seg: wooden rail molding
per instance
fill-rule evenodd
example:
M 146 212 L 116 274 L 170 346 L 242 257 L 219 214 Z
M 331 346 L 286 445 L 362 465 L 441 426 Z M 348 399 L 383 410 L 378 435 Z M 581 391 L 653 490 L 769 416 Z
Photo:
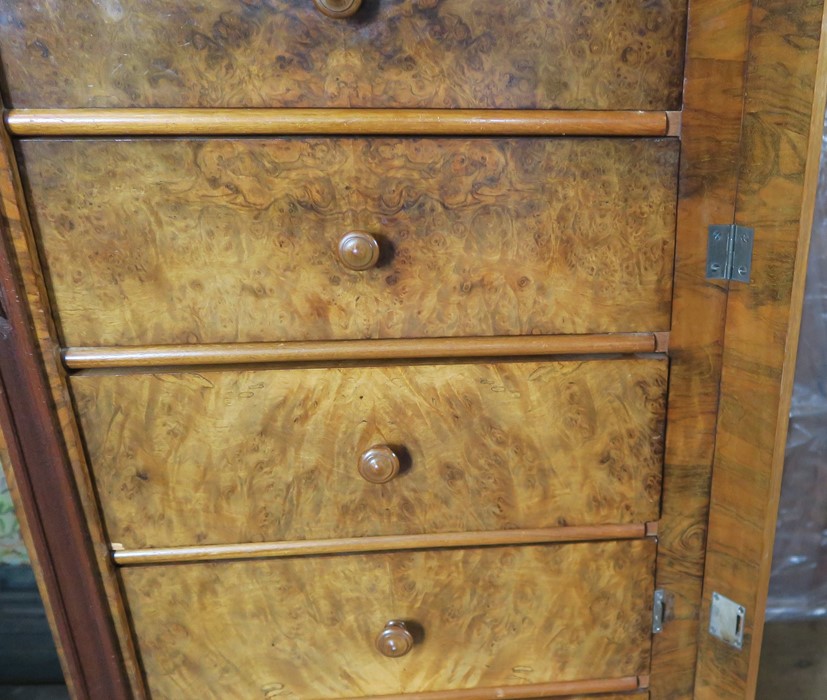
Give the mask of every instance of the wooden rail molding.
M 321 109 L 139 109 L 43 109 L 11 110 L 6 113 L 7 128 L 14 136 L 171 136 L 290 135 L 478 135 L 501 136 L 659 136 L 676 135 L 677 113 L 658 111 L 503 110 Z
M 465 357 L 529 356 L 584 354 L 619 354 L 654 353 L 667 346 L 663 333 L 620 334 L 556 336 L 500 337 L 324 341 L 260 343 L 106 347 L 71 347 L 63 350 L 62 355 L 66 367 L 71 370 L 152 367 L 223 365 L 360 360 L 385 360 L 426 358 L 431 359 Z
M 413 535 L 343 538 L 336 539 L 193 546 L 128 550 L 115 542 L 111 546 L 115 563 L 124 566 L 248 559 L 257 559 L 350 553 L 382 552 L 404 550 L 559 543 L 641 539 L 647 536 L 646 524 L 623 524 L 616 525 L 580 526 L 483 532 L 470 532 L 429 535 Z
M 588 680 L 483 688 L 423 692 L 400 695 L 369 696 L 353 700 L 527 700 L 537 698 L 558 697 L 578 695 L 626 692 L 645 689 L 645 677 L 632 676 L 613 679 Z M 633 700 L 637 695 L 632 695 L 629 699 Z

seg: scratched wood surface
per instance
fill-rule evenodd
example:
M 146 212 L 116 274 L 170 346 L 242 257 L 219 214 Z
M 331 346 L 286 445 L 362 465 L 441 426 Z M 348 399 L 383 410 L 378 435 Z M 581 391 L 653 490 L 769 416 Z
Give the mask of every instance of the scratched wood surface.
M 669 325 L 678 150 L 676 140 L 522 139 L 287 139 L 268 140 L 24 141 L 21 146 L 49 282 L 66 345 L 82 345 L 572 333 L 665 330 Z M 380 239 L 379 266 L 363 272 L 348 271 L 335 256 L 340 238 L 350 230 L 364 230 Z
M 606 361 L 415 366 L 133 375 L 89 375 L 72 377 L 72 387 L 110 538 L 128 548 L 545 527 L 592 524 L 637 523 L 658 519 L 667 361 L 620 359 Z M 402 459 L 403 472 L 386 484 L 369 483 L 358 473 L 357 462 L 362 452 L 377 444 L 395 446 Z
M 315 10 L 311 0 L 178 0 L 49 0 L 45 2 L 1 1 L 0 39 L 6 90 L 12 107 L 378 107 L 679 109 L 686 0 L 604 0 L 598 3 L 563 0 L 366 0 L 358 14 L 350 20 L 330 20 Z
M 727 306 L 727 326 L 709 530 L 703 614 L 706 619 L 714 590 L 746 606 L 743 650 L 737 650 L 701 633 L 696 697 L 700 700 L 733 700 L 754 697 L 785 447 L 811 222 L 823 128 L 826 80 L 823 35 L 824 0 L 801 0 L 792 4 L 781 0 L 757 0 L 754 4 L 741 167 L 739 174 L 736 222 L 757 230 L 750 285 L 732 285 Z
M 156 700 L 191 698 L 263 697 L 274 686 L 297 698 L 326 698 L 632 676 L 648 671 L 655 541 L 638 541 L 307 558 L 288 560 L 128 568 L 121 572 L 152 697 Z M 420 639 L 408 656 L 389 660 L 376 652 L 374 641 L 389 619 L 412 621 Z
M 668 592 L 668 613 L 663 632 L 654 637 L 651 682 L 652 700 L 688 700 L 693 697 L 698 634 L 706 628 L 701 621 L 701 600 L 709 494 L 716 425 L 723 336 L 726 317 L 726 283 L 705 280 L 706 231 L 709 224 L 733 222 L 744 94 L 744 77 L 748 38 L 749 0 L 695 0 L 689 18 L 675 273 L 675 291 L 669 353 L 671 361 L 662 514 L 659 530 L 657 586 Z

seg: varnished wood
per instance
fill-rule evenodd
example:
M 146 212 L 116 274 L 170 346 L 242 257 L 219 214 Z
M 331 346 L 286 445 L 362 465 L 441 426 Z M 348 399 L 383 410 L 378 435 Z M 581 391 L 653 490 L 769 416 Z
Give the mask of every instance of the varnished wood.
M 124 347 L 71 347 L 64 350 L 62 356 L 66 367 L 73 370 L 119 368 L 224 365 L 360 360 L 394 360 L 419 358 L 552 356 L 582 354 L 594 355 L 607 354 L 662 353 L 668 345 L 668 333 L 637 333 L 629 334 L 471 338 L 312 342 Z
M 174 136 L 293 135 L 412 135 L 537 136 L 677 136 L 679 132 L 679 113 L 651 111 L 547 110 L 453 110 L 307 109 L 200 110 L 196 109 L 80 109 L 64 110 L 26 109 L 9 111 L 6 115 L 7 128 L 16 136 L 43 137 L 72 136 Z
M 388 695 L 363 698 L 358 700 L 524 700 L 536 698 L 540 700 L 551 697 L 569 700 L 649 700 L 649 695 L 646 691 L 632 692 L 625 692 L 621 695 L 593 695 L 607 690 L 624 691 L 633 691 L 640 688 L 640 676 L 597 680 L 561 682 L 490 688 L 477 688 L 470 690 L 436 691 L 421 693 L 407 693 L 403 695 Z M 571 692 L 588 693 L 588 695 L 571 696 Z
M 362 4 L 362 0 L 313 0 L 316 7 L 324 14 L 335 19 L 343 19 L 353 16 L 360 8 Z
M 343 236 L 339 243 L 337 251 L 341 264 L 347 269 L 353 271 L 365 271 L 376 266 L 379 260 L 380 254 L 379 244 L 374 236 L 365 232 L 349 232 Z
M 387 483 L 399 474 L 400 462 L 398 455 L 388 445 L 378 445 L 370 448 L 361 454 L 358 461 L 358 469 L 361 476 L 370 483 L 379 484 Z
M 728 700 L 754 697 L 782 471 L 812 213 L 823 130 L 825 89 L 824 0 L 802 0 L 793 4 L 779 0 L 757 0 L 752 15 L 742 158 L 739 176 L 736 221 L 757 230 L 750 285 L 732 285 L 727 306 L 727 326 L 709 530 L 708 552 L 705 575 L 703 619 L 707 619 L 712 593 L 717 591 L 746 607 L 743 650 L 731 648 L 701 631 L 696 697 L 700 700 Z
M 671 359 L 666 450 L 662 512 L 658 530 L 657 587 L 666 590 L 670 597 L 669 618 L 662 632 L 654 636 L 651 675 L 651 697 L 687 700 L 693 697 L 698 632 L 706 627 L 701 618 L 701 598 L 708 506 L 721 367 L 722 341 L 726 319 L 726 283 L 706 281 L 706 233 L 708 225 L 733 222 L 744 93 L 744 79 L 751 0 L 693 0 L 690 8 L 685 79 L 674 298 L 668 350 Z
M 112 543 L 112 559 L 120 566 L 148 565 L 218 561 L 246 560 L 351 553 L 362 553 L 466 547 L 516 545 L 637 539 L 652 536 L 644 524 L 626 524 L 620 525 L 575 526 L 529 530 L 522 529 L 498 531 L 451 533 L 432 535 L 387 536 L 277 542 L 191 546 L 128 550 L 120 543 Z
M 110 539 L 130 548 L 232 543 L 588 525 L 641 523 L 659 516 L 667 362 L 662 359 L 631 359 L 299 369 L 135 375 L 104 374 L 72 377 L 72 388 Z M 383 486 L 366 482 L 357 471 L 356 459 L 363 451 L 377 444 L 391 445 L 404 464 L 399 476 Z
M 122 575 L 153 699 L 259 697 L 275 687 L 299 697 L 331 698 L 485 688 L 630 677 L 644 674 L 648 668 L 655 543 L 651 540 L 325 557 L 123 568 Z M 411 653 L 399 659 L 384 659 L 374 647 L 377 628 L 390 619 L 414 621 L 424 636 Z
M 79 141 L 35 140 L 20 143 L 49 283 L 65 346 L 507 335 L 576 334 L 669 330 L 679 143 L 673 139 L 301 139 Z M 336 256 L 336 244 L 347 229 L 375 234 L 385 255 L 376 268 L 359 273 L 344 271 Z
M 320 14 L 309 0 L 210 0 L 179 0 L 172 6 L 165 0 L 124 0 L 101 2 L 54 0 L 46 4 L 3 0 L 0 4 L 4 81 L 10 107 L 341 107 L 633 109 L 680 109 L 686 0 L 574 2 L 555 0 L 515 0 L 493 3 L 462 0 L 371 0 L 350 20 L 332 20 Z
M 414 638 L 404 621 L 389 621 L 377 638 L 376 643 L 377 650 L 383 655 L 390 658 L 399 658 L 409 653 L 413 649 L 414 643 Z
M 72 675 L 71 688 L 78 698 L 106 697 L 115 700 L 128 700 L 132 695 L 123 655 L 124 647 L 116 634 L 116 611 L 111 606 L 93 545 L 94 520 L 89 523 L 74 476 L 59 420 L 68 417 L 64 403 L 62 415 L 53 409 L 50 379 L 59 382 L 53 373 L 51 378 L 38 352 L 37 331 L 43 328 L 44 318 L 36 313 L 42 310 L 40 292 L 27 256 L 26 210 L 19 199 L 20 185 L 7 134 L 0 128 L 0 423 L 10 460 L 4 467 L 13 476 L 15 507 L 23 513 L 28 543 L 34 548 L 33 564 L 38 568 L 38 578 L 49 599 L 49 619 L 58 640 L 63 667 Z M 40 517 L 47 512 L 59 513 L 58 519 Z

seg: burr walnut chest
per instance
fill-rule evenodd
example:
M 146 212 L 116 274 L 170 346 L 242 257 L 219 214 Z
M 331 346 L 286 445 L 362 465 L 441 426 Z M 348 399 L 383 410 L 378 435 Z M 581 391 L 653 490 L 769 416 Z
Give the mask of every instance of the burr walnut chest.
M 5 456 L 73 693 L 80 698 L 385 698 L 418 700 L 735 698 L 750 695 L 762 619 L 762 594 L 791 346 L 813 177 L 811 115 L 823 108 L 817 79 L 822 3 L 769 0 L 359 0 L 0 0 L 0 53 L 5 114 L 0 189 L 3 219 L 0 419 L 8 445 Z M 721 235 L 750 238 L 755 230 L 754 267 L 724 261 L 726 280 L 706 251 Z M 706 632 L 714 593 L 741 604 L 729 645 Z

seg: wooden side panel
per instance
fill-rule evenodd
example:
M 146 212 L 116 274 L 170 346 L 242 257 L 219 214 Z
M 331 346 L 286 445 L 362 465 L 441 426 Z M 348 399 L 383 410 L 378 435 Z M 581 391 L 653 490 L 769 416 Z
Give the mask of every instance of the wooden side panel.
M 716 421 L 726 298 L 726 284 L 705 281 L 706 235 L 708 225 L 733 222 L 745 75 L 750 0 L 692 0 L 690 11 L 683 120 L 674 299 L 669 352 L 671 360 L 662 519 L 659 529 L 657 587 L 668 591 L 668 619 L 663 631 L 654 638 L 651 684 L 652 700 L 672 700 L 692 698 L 699 621 L 709 493 Z
M 315 10 L 311 0 L 177 0 L 50 0 L 46 2 L 0 1 L 0 30 L 7 97 L 12 107 L 338 107 L 668 109 L 679 107 L 686 0 L 608 0 L 601 2 L 570 2 L 566 0 L 511 0 L 504 2 L 458 0 L 365 0 L 361 12 L 349 20 L 331 20 Z
M 728 304 L 721 405 L 716 449 L 702 620 L 708 620 L 708 603 L 715 590 L 747 607 L 744 647 L 740 652 L 716 640 L 701 629 L 697 693 L 699 700 L 754 698 L 788 419 L 822 131 L 827 78 L 823 43 L 818 67 L 823 24 L 823 0 L 756 0 L 753 15 L 747 90 L 748 94 L 736 221 L 757 230 L 751 284 L 732 284 Z
M 659 516 L 667 361 L 631 359 L 587 362 L 482 364 L 135 375 L 93 375 L 72 377 L 72 386 L 110 538 L 128 548 L 490 530 L 646 522 Z M 403 472 L 386 484 L 368 483 L 357 471 L 358 456 L 373 445 L 391 445 L 401 457 Z
M 35 218 L 66 345 L 97 345 L 363 338 L 472 336 L 665 330 L 669 320 L 678 152 L 676 140 L 520 139 L 306 139 L 179 141 L 29 141 L 22 144 Z M 356 229 L 376 236 L 381 251 L 378 267 L 362 272 L 349 271 L 336 257 L 340 237 Z
M 294 697 L 328 698 L 630 676 L 646 673 L 649 656 L 655 543 L 647 539 L 629 542 L 423 552 L 344 557 L 129 568 L 122 574 L 153 699 L 260 697 L 274 686 Z M 407 656 L 389 660 L 378 653 L 373 642 L 389 620 L 408 620 L 419 642 Z
M 27 545 L 31 547 L 41 589 L 45 592 L 47 610 L 65 670 L 71 675 L 70 687 L 76 698 L 106 697 L 117 700 L 140 696 L 142 687 L 126 628 L 119 591 L 101 532 L 97 513 L 87 485 L 65 384 L 61 375 L 43 297 L 32 252 L 30 231 L 10 142 L 5 131 L 0 129 L 0 336 L 0 425 L 11 457 L 5 466 L 14 487 L 15 507 L 27 525 Z

